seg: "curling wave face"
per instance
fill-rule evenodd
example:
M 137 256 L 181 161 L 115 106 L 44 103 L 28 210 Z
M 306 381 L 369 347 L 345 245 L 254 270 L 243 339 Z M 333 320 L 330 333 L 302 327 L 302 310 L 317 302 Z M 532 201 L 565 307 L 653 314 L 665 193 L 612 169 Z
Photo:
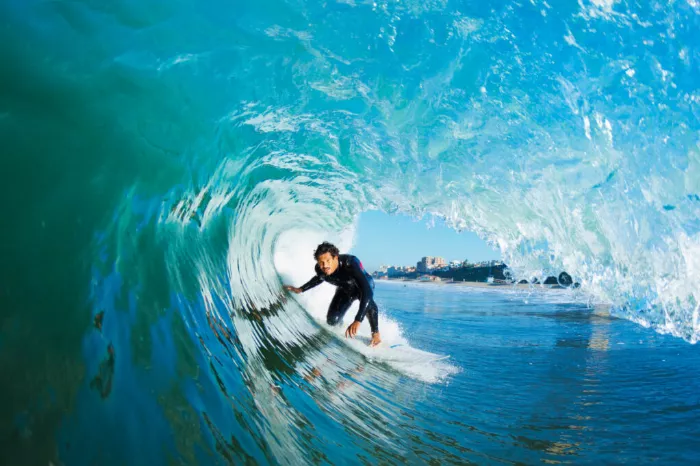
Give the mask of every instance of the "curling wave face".
M 110 71 L 161 88 L 162 99 L 185 104 L 175 115 L 145 116 L 134 123 L 150 133 L 142 135 L 153 145 L 169 144 L 200 177 L 200 186 L 185 182 L 163 205 L 167 220 L 187 224 L 197 219 L 202 232 L 223 215 L 226 219 L 230 298 L 266 305 L 274 300 L 277 283 L 270 255 L 279 233 L 298 227 L 335 232 L 347 227 L 361 210 L 375 208 L 412 215 L 434 214 L 458 229 L 472 229 L 499 248 L 518 278 L 542 277 L 567 269 L 596 302 L 611 303 L 618 314 L 695 343 L 699 300 L 692 283 L 699 274 L 700 155 L 698 148 L 697 39 L 691 32 L 698 23 L 697 4 L 680 2 L 671 6 L 629 6 L 621 3 L 584 1 L 570 8 L 539 3 L 467 6 L 457 9 L 441 2 L 296 4 L 263 5 L 230 12 L 221 5 L 183 8 L 155 21 L 147 31 L 135 31 L 133 42 L 103 58 Z M 154 51 L 155 33 L 170 40 Z M 186 46 L 176 26 L 188 32 Z M 172 133 L 190 132 L 172 142 Z
M 370 208 L 416 216 L 437 215 L 456 228 L 472 230 L 498 248 L 518 278 L 544 277 L 567 270 L 592 302 L 610 304 L 616 314 L 695 343 L 700 336 L 697 279 L 700 274 L 700 156 L 698 146 L 700 99 L 696 82 L 700 65 L 699 10 L 696 2 L 631 4 L 609 0 L 580 0 L 578 4 L 552 5 L 545 1 L 456 4 L 443 1 L 309 2 L 272 0 L 235 5 L 221 1 L 121 2 L 105 6 L 91 1 L 49 2 L 7 1 L 0 8 L 7 25 L 0 33 L 4 43 L 0 121 L 13 178 L 3 185 L 3 197 L 24 200 L 8 206 L 8 218 L 26 219 L 28 226 L 4 243 L 18 245 L 8 263 L 65 277 L 46 284 L 47 289 L 68 294 L 66 309 L 76 309 L 87 295 L 94 314 L 115 309 L 129 311 L 115 322 L 145 327 L 133 331 L 155 347 L 148 329 L 166 309 L 179 309 L 180 335 L 210 336 L 204 353 L 190 356 L 200 363 L 222 352 L 247 369 L 224 376 L 226 387 L 253 386 L 260 394 L 271 380 L 269 349 L 285 362 L 294 357 L 285 347 L 324 347 L 327 337 L 304 310 L 281 295 L 280 267 L 294 257 L 280 253 L 280 240 L 291 232 L 310 231 L 349 247 L 356 215 Z M 121 348 L 131 346 L 134 358 L 140 358 L 139 340 L 126 334 L 110 335 L 110 312 L 106 312 L 102 337 L 126 339 L 112 347 L 112 365 L 119 364 Z M 281 428 L 276 441 L 279 454 L 294 443 Z M 52 255 L 35 247 L 53 241 L 64 249 Z M 275 419 L 274 402 L 269 408 L 263 419 Z M 36 242 L 26 232 L 45 231 Z M 7 266 L 7 281 L 16 278 Z

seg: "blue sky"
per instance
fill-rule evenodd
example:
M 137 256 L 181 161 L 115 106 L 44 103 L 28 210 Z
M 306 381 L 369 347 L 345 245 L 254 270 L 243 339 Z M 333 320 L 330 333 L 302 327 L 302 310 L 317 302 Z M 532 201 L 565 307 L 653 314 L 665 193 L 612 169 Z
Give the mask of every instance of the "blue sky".
M 410 217 L 402 215 L 390 215 L 375 210 L 361 214 L 358 224 L 354 247 L 350 252 L 359 257 L 368 271 L 375 271 L 381 264 L 394 265 L 414 265 L 424 256 L 440 256 L 448 260 L 464 260 L 475 261 L 501 259 L 500 253 L 491 247 L 472 232 L 459 233 L 439 222 L 429 230 L 426 219 L 416 221 Z

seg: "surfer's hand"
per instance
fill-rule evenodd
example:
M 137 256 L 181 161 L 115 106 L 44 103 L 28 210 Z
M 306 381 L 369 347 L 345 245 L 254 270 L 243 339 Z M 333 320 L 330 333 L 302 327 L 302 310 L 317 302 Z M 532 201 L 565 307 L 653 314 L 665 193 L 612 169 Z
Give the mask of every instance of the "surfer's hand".
M 298 294 L 302 292 L 303 291 L 299 288 L 294 287 L 289 285 L 285 285 L 284 288 L 285 290 L 294 292 L 294 293 Z
M 348 337 L 353 338 L 357 333 L 361 324 L 362 323 L 358 321 L 354 321 L 347 329 L 344 336 Z
M 372 335 L 371 341 L 369 345 L 373 347 L 376 346 L 381 343 L 380 333 L 378 332 L 373 332 Z

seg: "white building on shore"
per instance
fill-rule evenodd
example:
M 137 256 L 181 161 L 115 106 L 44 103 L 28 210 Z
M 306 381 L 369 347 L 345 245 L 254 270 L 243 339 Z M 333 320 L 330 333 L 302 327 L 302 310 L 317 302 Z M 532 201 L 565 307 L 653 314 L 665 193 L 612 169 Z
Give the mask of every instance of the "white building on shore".
M 431 270 L 441 268 L 447 266 L 446 261 L 441 257 L 425 256 L 417 263 L 416 268 L 418 272 L 427 272 Z

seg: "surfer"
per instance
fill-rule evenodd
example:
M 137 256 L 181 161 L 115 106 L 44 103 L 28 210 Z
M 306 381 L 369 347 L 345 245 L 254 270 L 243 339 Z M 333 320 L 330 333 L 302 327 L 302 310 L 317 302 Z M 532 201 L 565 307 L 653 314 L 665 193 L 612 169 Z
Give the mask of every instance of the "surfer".
M 299 288 L 285 284 L 284 289 L 299 294 L 317 286 L 324 281 L 337 287 L 335 294 L 329 306 L 327 314 L 327 324 L 332 325 L 339 325 L 353 301 L 360 300 L 359 309 L 352 324 L 345 330 L 345 336 L 352 338 L 356 335 L 363 319 L 366 315 L 369 321 L 372 334 L 370 346 L 377 346 L 381 341 L 380 334 L 378 328 L 378 308 L 373 299 L 374 280 L 366 271 L 357 257 L 347 254 L 339 254 L 338 248 L 329 242 L 322 242 L 313 254 L 317 262 L 315 269 L 316 275 Z

